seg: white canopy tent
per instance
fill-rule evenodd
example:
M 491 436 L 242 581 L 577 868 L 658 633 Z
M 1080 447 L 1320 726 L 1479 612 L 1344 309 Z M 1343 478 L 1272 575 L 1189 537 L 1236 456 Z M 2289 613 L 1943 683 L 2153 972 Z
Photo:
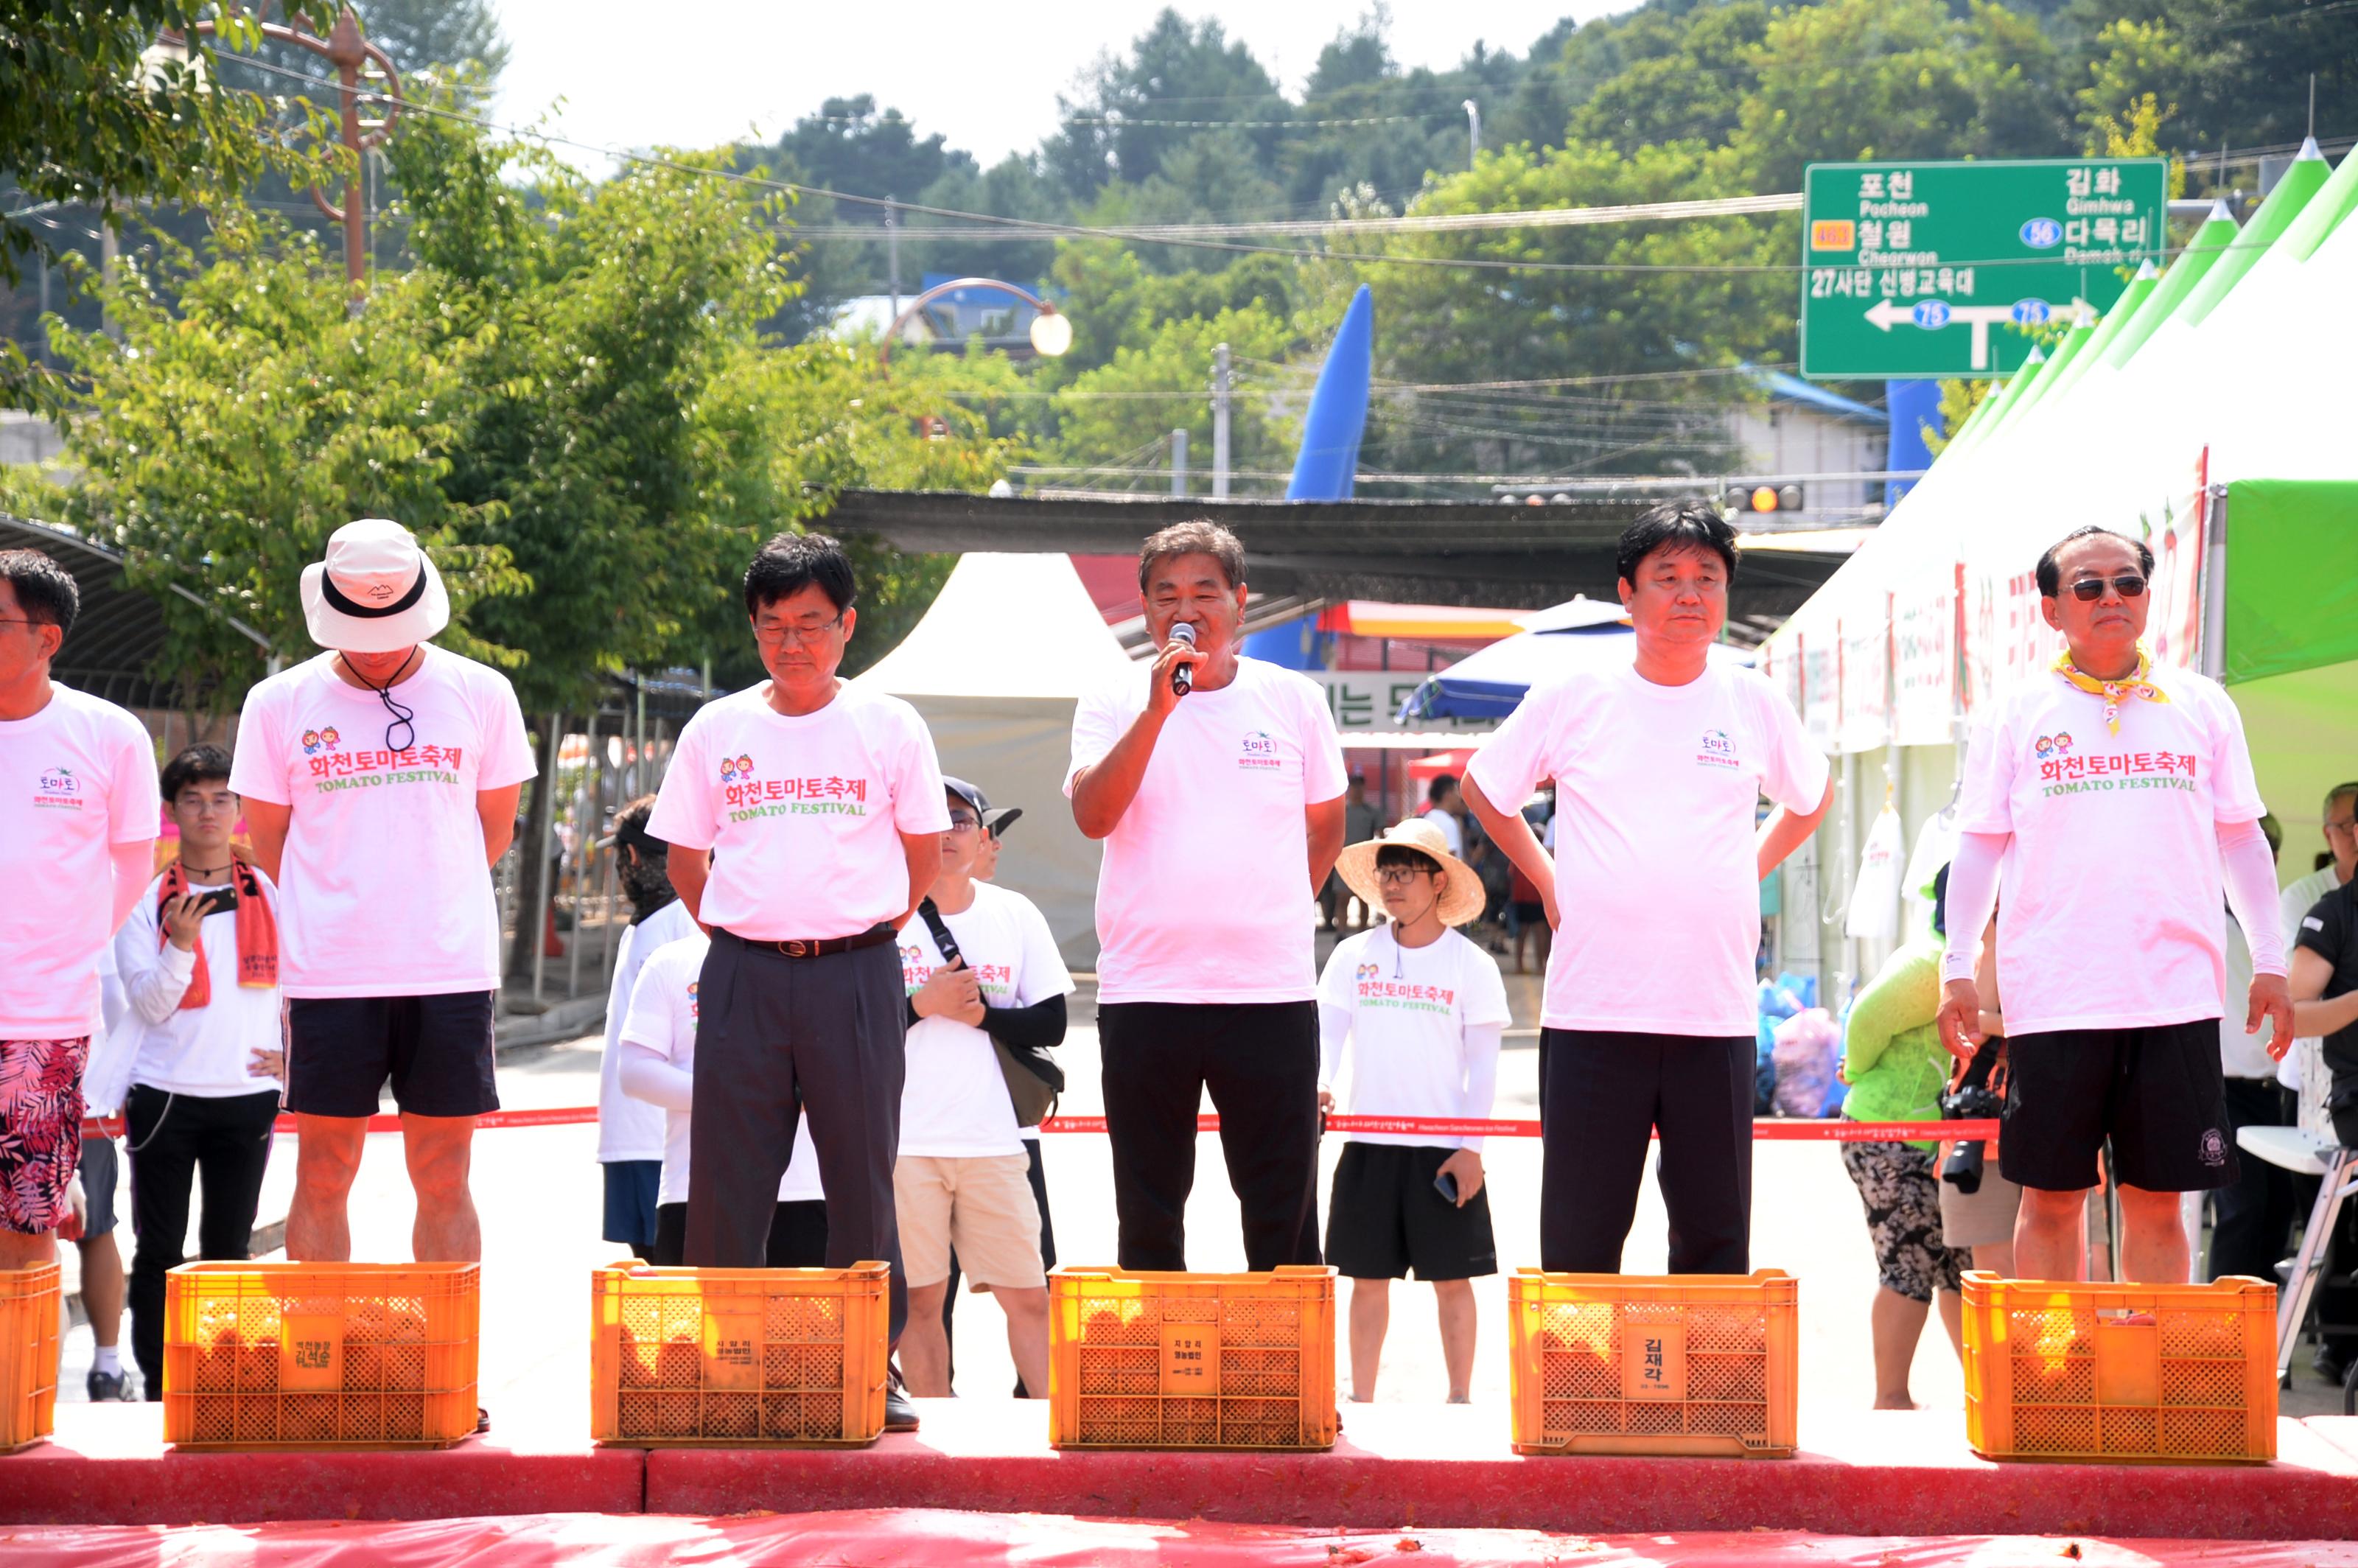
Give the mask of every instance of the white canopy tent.
M 1025 816 L 1006 833 L 997 881 L 1033 899 L 1043 911 L 1069 965 L 1093 968 L 1098 949 L 1093 914 L 1100 848 L 1079 833 L 1062 793 L 1076 698 L 1133 674 L 1134 668 L 1065 555 L 970 553 L 962 557 L 930 609 L 901 643 L 859 677 L 859 684 L 911 700 L 932 730 L 943 770 L 979 786 L 995 806 L 1022 806 Z

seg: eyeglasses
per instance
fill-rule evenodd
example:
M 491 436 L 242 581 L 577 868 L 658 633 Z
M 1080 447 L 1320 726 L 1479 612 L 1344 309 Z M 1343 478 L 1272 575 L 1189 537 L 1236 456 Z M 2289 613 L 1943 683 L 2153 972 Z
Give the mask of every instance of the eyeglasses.
M 2082 602 L 2093 602 L 2103 597 L 2107 582 L 2123 599 L 2133 599 L 2145 594 L 2148 581 L 2144 576 L 2136 574 L 2122 574 L 2110 579 L 2090 578 L 2077 579 L 2071 585 L 2073 596 Z
M 2358 818 L 2346 821 L 2336 821 L 2329 819 L 2321 823 L 2325 831 L 2346 833 L 2358 827 Z
M 764 644 L 783 646 L 794 643 L 809 643 L 841 625 L 844 612 L 839 611 L 834 618 L 824 622 L 792 624 L 764 624 L 757 622 L 754 629 L 757 641 Z
M 1375 875 L 1379 886 L 1396 884 L 1405 886 L 1412 885 L 1417 877 L 1438 874 L 1420 868 L 1400 866 L 1378 867 Z
M 951 826 L 950 830 L 954 832 L 962 832 L 979 828 L 981 825 L 979 818 L 968 814 L 953 812 L 948 816 Z

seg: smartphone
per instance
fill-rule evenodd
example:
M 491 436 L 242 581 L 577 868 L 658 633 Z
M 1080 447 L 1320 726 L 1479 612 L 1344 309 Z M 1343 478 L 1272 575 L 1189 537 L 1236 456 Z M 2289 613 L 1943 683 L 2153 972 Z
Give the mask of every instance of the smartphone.
M 238 898 L 234 885 L 225 885 L 208 891 L 197 905 L 203 916 L 233 911 L 237 907 Z
M 1458 1202 L 1459 1191 L 1456 1179 L 1453 1173 L 1442 1172 L 1436 1177 L 1433 1184 L 1435 1189 L 1444 1198 L 1454 1206 Z

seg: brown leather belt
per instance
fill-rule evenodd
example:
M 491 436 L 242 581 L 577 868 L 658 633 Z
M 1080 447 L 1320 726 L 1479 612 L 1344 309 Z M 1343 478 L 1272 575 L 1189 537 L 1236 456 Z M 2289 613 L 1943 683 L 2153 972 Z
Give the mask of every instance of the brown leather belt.
M 853 935 L 816 939 L 766 940 L 747 938 L 721 928 L 716 928 L 716 935 L 725 935 L 745 947 L 794 959 L 813 958 L 875 946 L 894 941 L 897 935 L 895 928 L 888 923 L 881 923 L 869 930 Z

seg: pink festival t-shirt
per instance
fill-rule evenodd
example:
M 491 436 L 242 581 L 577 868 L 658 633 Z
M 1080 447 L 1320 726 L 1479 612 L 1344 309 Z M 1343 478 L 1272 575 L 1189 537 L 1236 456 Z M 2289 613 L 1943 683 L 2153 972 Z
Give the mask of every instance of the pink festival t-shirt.
M 30 718 L 0 722 L 0 885 L 11 891 L 0 903 L 0 1039 L 77 1038 L 93 1033 L 100 1017 L 100 955 L 110 946 L 114 882 L 111 847 L 157 838 L 160 806 L 153 743 L 136 717 L 116 706 L 53 681 L 50 700 Z
M 1628 666 L 1583 675 L 1532 691 L 1475 758 L 1467 772 L 1492 806 L 1516 809 L 1543 778 L 1556 780 L 1554 884 L 1562 920 L 1549 958 L 1541 1022 L 1550 1028 L 1699 1036 L 1752 1035 L 1758 1024 L 1754 974 L 1760 931 L 1755 827 L 1759 796 L 1797 811 L 1813 810 L 1823 797 L 1830 769 L 1782 694 L 1754 671 L 1714 663 L 1686 686 L 1655 685 Z
M 906 700 L 848 685 L 814 714 L 789 717 L 770 707 L 765 682 L 706 705 L 684 727 L 648 826 L 653 838 L 693 850 L 714 849 L 717 856 L 698 916 L 707 925 L 754 940 L 822 939 L 857 935 L 903 914 L 909 907 L 910 877 L 901 835 L 945 833 L 949 827 L 946 798 L 931 735 Z
M 279 878 L 282 991 L 292 999 L 440 995 L 495 989 L 499 982 L 499 925 L 476 795 L 530 780 L 537 771 L 516 697 L 506 677 L 486 665 L 428 644 L 418 669 L 390 694 L 415 719 L 391 738 L 409 742 L 396 752 L 386 743 L 393 719 L 377 694 L 341 679 L 328 653 L 265 680 L 248 692 L 237 737 L 230 786 L 243 796 L 292 808 Z
M 2155 665 L 2148 678 L 2169 700 L 2123 702 L 2118 735 L 2104 725 L 2102 698 L 2044 671 L 2006 694 L 1976 728 L 1968 753 L 1957 825 L 1962 832 L 2012 835 L 2000 871 L 1997 974 L 2009 1033 L 2182 1023 L 2222 1017 L 2225 974 L 2223 889 L 2217 826 L 2257 820 L 2264 814 L 2237 709 L 2216 682 L 2179 666 Z
M 1252 658 L 1241 658 L 1228 686 L 1184 697 L 1163 727 L 1137 794 L 1105 844 L 1097 903 L 1101 1001 L 1264 1003 L 1310 1000 L 1316 983 L 1304 809 L 1342 796 L 1347 782 L 1335 727 L 1322 688 L 1300 675 Z M 1149 669 L 1141 665 L 1117 687 L 1083 697 L 1076 705 L 1065 794 L 1081 770 L 1101 761 L 1146 706 Z

